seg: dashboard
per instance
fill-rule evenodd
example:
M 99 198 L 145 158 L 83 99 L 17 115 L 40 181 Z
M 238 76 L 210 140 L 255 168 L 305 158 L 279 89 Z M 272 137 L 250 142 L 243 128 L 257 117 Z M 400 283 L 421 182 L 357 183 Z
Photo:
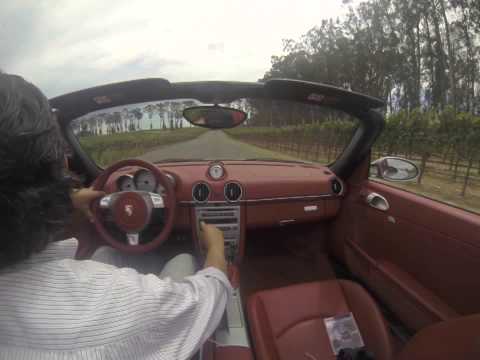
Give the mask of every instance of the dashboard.
M 340 208 L 340 202 L 345 192 L 345 184 L 325 166 L 306 163 L 256 161 L 197 161 L 195 162 L 178 162 L 157 164 L 167 177 L 174 189 L 178 206 L 175 218 L 175 230 L 191 230 L 194 239 L 198 240 L 198 226 L 199 220 L 214 224 L 224 231 L 227 256 L 233 261 L 240 260 L 243 255 L 246 229 L 282 226 L 301 223 L 321 221 L 335 216 Z M 120 191 L 139 190 L 158 193 L 165 197 L 165 190 L 149 170 L 136 167 L 126 167 L 111 176 L 105 188 L 108 193 Z

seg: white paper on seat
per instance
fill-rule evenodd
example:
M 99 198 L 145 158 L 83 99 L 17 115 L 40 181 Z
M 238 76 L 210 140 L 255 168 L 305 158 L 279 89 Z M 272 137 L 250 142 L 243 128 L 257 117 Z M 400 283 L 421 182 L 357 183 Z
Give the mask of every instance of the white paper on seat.
M 332 349 L 334 354 L 337 356 L 341 349 L 346 349 L 348 348 L 355 349 L 364 347 L 363 339 L 354 317 L 352 313 L 347 313 L 349 314 L 326 318 L 324 320 L 325 325 Z

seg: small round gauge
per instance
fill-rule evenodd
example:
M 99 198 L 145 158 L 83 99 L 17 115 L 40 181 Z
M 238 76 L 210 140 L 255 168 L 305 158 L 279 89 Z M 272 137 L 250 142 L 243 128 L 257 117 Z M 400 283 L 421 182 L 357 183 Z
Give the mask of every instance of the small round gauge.
M 148 170 L 143 169 L 138 171 L 137 171 L 134 178 L 135 185 L 137 190 L 144 191 L 153 192 L 155 191 L 157 186 L 157 182 L 155 177 L 153 173 Z
M 121 191 L 132 191 L 136 189 L 135 183 L 132 175 L 122 175 L 116 180 L 117 188 Z
M 223 177 L 224 173 L 224 170 L 221 164 L 215 164 L 211 166 L 208 171 L 209 175 L 212 179 L 217 180 Z

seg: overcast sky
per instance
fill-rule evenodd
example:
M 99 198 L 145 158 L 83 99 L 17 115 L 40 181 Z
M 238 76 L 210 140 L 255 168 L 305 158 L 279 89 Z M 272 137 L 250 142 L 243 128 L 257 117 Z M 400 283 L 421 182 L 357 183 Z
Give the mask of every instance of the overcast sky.
M 38 85 L 49 97 L 95 85 L 145 77 L 163 77 L 171 81 L 210 80 L 227 80 L 256 81 L 270 68 L 270 56 L 282 54 L 282 38 L 297 38 L 326 18 L 340 16 L 347 11 L 341 0 L 217 0 L 194 0 L 190 1 L 174 0 L 117 0 L 113 1 L 83 0 L 62 1 L 54 0 L 34 0 L 30 1 L 0 0 L 0 69 L 10 73 L 17 73 Z

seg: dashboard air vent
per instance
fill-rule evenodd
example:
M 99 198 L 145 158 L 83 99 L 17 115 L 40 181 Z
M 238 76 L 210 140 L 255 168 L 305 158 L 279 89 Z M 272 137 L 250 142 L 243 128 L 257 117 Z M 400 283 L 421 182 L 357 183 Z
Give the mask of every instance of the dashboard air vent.
M 192 192 L 192 196 L 195 201 L 200 202 L 206 202 L 208 199 L 210 194 L 210 190 L 209 186 L 205 183 L 198 183 L 193 187 Z
M 224 190 L 224 194 L 227 201 L 232 202 L 239 201 L 242 196 L 242 188 L 238 183 L 234 182 L 230 182 L 230 183 L 225 184 Z
M 341 182 L 337 179 L 333 179 L 331 183 L 332 192 L 337 195 L 341 193 L 343 189 Z

